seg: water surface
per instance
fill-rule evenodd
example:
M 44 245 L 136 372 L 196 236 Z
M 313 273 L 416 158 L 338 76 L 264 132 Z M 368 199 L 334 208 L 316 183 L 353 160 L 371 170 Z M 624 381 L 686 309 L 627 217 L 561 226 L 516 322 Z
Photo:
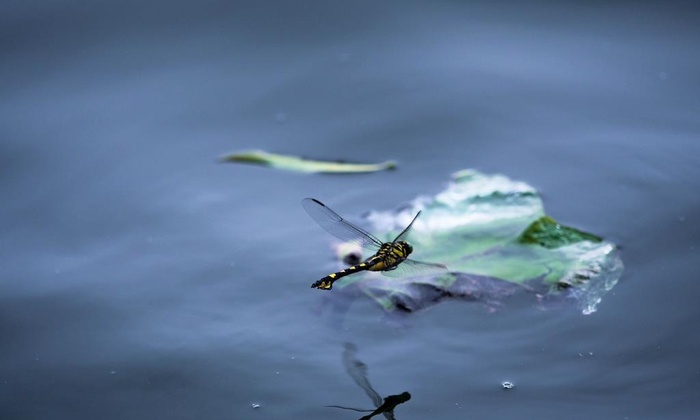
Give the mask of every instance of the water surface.
M 0 128 L 0 226 L 0 418 L 353 419 L 363 414 L 324 406 L 375 408 L 342 364 L 347 343 L 354 345 L 372 386 L 383 397 L 409 392 L 412 398 L 395 409 L 399 419 L 453 418 L 688 419 L 698 412 L 697 320 L 700 161 L 698 13 L 691 3 L 594 2 L 587 6 L 555 2 L 492 4 L 485 2 L 185 2 L 5 2 L 0 12 Z M 345 215 L 395 208 L 418 195 L 440 192 L 452 172 L 467 167 L 533 183 L 543 194 L 547 212 L 562 222 L 621 244 L 626 273 L 595 314 L 584 316 L 574 306 L 543 310 L 526 298 L 514 298 L 493 314 L 478 303 L 451 301 L 409 316 L 398 327 L 370 302 L 357 299 L 343 317 L 333 317 L 323 305 L 324 294 L 308 284 L 335 269 L 326 234 L 302 211 L 300 199 L 317 196 Z M 222 153 L 249 148 L 352 161 L 398 160 L 398 171 L 359 176 L 307 176 L 215 162 Z M 502 381 L 513 381 L 515 389 L 503 391 Z

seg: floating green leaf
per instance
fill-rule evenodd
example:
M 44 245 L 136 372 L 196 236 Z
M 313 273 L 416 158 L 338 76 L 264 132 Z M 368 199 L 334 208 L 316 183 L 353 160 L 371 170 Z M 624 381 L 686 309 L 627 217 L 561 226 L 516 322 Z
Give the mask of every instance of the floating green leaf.
M 405 227 L 418 210 L 422 210 L 409 235 L 416 259 L 446 264 L 451 272 L 437 277 L 394 279 L 371 273 L 348 277 L 338 282 L 337 288 L 359 289 L 387 310 L 401 309 L 414 310 L 429 306 L 445 297 L 460 297 L 500 305 L 503 298 L 521 291 L 531 292 L 541 300 L 553 297 L 575 297 L 584 313 L 594 312 L 603 295 L 617 283 L 623 268 L 617 247 L 595 235 L 562 225 L 544 213 L 543 205 L 538 193 L 532 186 L 500 175 L 487 175 L 470 169 L 453 174 L 452 180 L 445 190 L 432 197 L 420 197 L 399 212 L 373 212 L 367 217 L 379 239 L 390 240 Z
M 254 164 L 268 166 L 277 169 L 307 173 L 364 173 L 395 169 L 397 164 L 392 161 L 388 161 L 376 164 L 369 164 L 323 161 L 306 159 L 294 156 L 270 153 L 258 150 L 250 150 L 230 154 L 221 158 L 222 162 L 232 162 Z

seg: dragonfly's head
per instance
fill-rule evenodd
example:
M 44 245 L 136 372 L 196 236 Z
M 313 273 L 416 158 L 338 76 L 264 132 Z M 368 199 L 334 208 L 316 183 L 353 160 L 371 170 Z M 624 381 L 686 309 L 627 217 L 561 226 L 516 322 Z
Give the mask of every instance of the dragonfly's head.
M 400 246 L 403 250 L 405 255 L 404 254 L 404 258 L 407 257 L 413 252 L 413 248 L 408 242 L 404 241 L 398 241 L 396 244 Z

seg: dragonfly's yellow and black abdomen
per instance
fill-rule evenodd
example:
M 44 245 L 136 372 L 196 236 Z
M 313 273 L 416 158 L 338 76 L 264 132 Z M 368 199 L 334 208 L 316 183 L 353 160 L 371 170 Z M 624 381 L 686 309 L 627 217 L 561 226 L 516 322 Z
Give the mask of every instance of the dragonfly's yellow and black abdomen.
M 364 262 L 347 268 L 338 272 L 329 275 L 313 283 L 310 287 L 327 290 L 331 290 L 334 282 L 344 277 L 354 273 L 367 270 L 376 271 L 373 267 L 377 264 L 371 261 L 372 258 Z
M 311 287 L 327 290 L 331 289 L 334 282 L 348 275 L 363 271 L 383 271 L 392 270 L 408 257 L 407 256 L 413 251 L 411 245 L 403 241 L 395 243 L 384 243 L 376 254 L 363 262 L 327 276 L 313 283 Z

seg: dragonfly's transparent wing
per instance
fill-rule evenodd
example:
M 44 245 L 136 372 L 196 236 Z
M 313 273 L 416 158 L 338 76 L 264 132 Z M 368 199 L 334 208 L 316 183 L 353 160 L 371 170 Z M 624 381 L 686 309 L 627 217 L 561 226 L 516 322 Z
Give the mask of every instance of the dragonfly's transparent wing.
M 306 198 L 302 200 L 302 205 L 309 215 L 322 227 L 327 231 L 342 240 L 355 243 L 363 247 L 374 250 L 378 249 L 383 243 L 371 234 L 349 222 L 319 201 L 312 198 Z
M 421 211 L 419 211 L 413 219 L 405 229 L 394 239 L 393 243 L 397 243 L 396 242 L 404 239 L 404 238 L 407 234 L 409 230 L 412 226 L 415 221 L 418 217 L 420 215 Z
M 389 277 L 405 277 L 424 276 L 439 275 L 448 272 L 448 267 L 442 264 L 423 262 L 410 259 L 406 259 L 392 270 L 382 271 L 383 274 Z

